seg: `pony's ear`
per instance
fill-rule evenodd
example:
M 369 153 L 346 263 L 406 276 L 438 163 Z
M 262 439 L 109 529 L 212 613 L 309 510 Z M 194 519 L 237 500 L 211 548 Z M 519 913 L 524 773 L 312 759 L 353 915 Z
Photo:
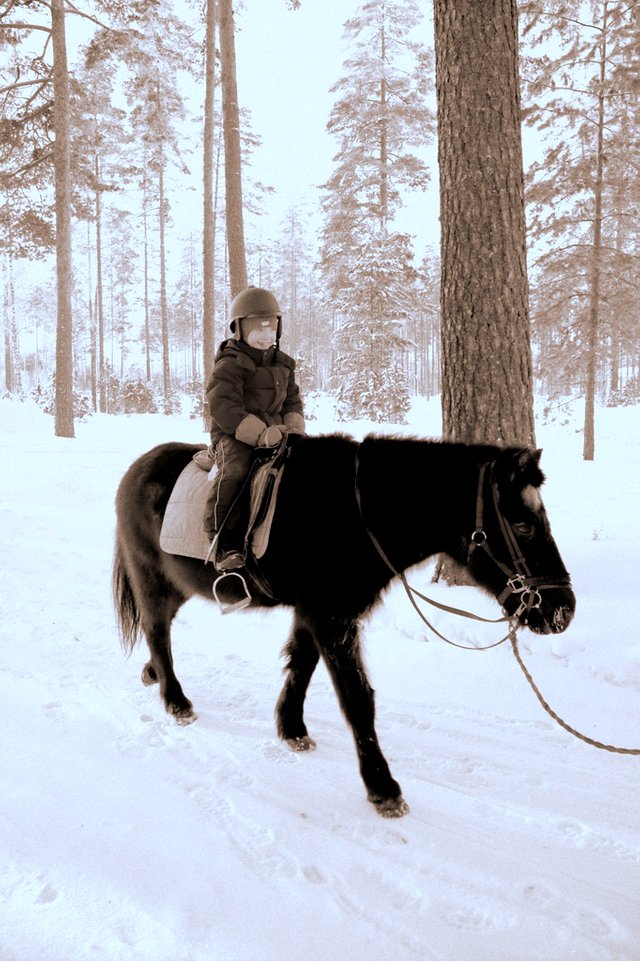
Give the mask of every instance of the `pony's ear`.
M 540 460 L 542 453 L 542 449 L 533 450 L 529 449 L 523 449 L 517 456 L 518 469 L 525 470 L 531 466 L 533 466 L 539 469 Z
M 502 475 L 510 485 L 515 483 L 519 488 L 530 484 L 537 487 L 543 482 L 544 476 L 539 466 L 542 450 L 534 450 L 527 447 L 516 451 L 512 449 L 503 453 L 502 458 Z

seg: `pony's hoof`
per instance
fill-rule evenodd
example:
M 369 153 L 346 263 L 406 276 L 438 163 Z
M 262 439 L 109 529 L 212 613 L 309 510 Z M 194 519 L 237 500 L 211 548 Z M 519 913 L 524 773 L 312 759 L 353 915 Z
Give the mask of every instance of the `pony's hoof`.
M 409 813 L 409 806 L 401 795 L 399 798 L 376 799 L 371 797 L 369 799 L 374 805 L 378 813 L 385 818 L 399 818 Z
M 187 707 L 180 707 L 173 705 L 168 708 L 168 712 L 175 718 L 177 724 L 181 726 L 187 726 L 196 721 L 198 716 L 191 705 Z
M 317 746 L 316 742 L 309 736 L 304 736 L 302 737 L 284 739 L 286 744 L 292 752 L 307 752 L 314 751 Z

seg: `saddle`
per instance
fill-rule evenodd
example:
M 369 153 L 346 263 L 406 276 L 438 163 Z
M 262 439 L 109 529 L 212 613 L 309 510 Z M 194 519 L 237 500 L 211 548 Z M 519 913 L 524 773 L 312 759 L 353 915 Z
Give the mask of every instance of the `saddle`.
M 217 470 L 208 449 L 197 452 L 179 476 L 168 501 L 160 534 L 160 547 L 167 553 L 207 560 L 210 554 L 210 541 L 203 527 L 203 518 L 206 504 Z M 274 450 L 259 450 L 246 482 L 250 484 L 250 508 L 245 547 L 248 556 L 257 561 L 264 555 L 267 549 L 281 479 L 288 452 L 286 439 Z

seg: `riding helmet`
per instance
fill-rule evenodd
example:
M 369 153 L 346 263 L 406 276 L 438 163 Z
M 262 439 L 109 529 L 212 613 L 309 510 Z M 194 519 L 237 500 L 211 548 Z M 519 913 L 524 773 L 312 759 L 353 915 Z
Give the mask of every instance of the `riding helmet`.
M 279 341 L 281 330 L 281 319 L 282 315 L 276 298 L 272 292 L 266 289 L 250 286 L 236 294 L 232 302 L 230 311 L 231 317 L 230 328 L 236 340 L 241 340 L 241 325 L 239 321 L 248 317 L 277 317 L 277 340 Z

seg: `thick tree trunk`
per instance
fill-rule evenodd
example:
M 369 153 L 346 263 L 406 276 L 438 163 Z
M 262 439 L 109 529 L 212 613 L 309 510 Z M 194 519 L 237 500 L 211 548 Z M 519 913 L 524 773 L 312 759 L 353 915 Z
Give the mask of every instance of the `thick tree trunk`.
M 71 231 L 71 174 L 69 128 L 69 83 L 67 65 L 64 11 L 64 0 L 51 0 L 52 38 L 54 63 L 53 76 L 54 98 L 56 244 L 57 304 L 56 359 L 55 414 L 55 436 L 74 437 L 73 398 L 72 300 Z
M 226 213 L 230 284 L 232 297 L 247 286 L 247 275 L 243 218 L 239 107 L 237 89 L 233 11 L 232 0 L 219 0 L 219 21 L 223 122 L 225 149 Z
M 452 440 L 534 444 L 531 359 L 525 241 L 524 196 L 520 120 L 516 0 L 434 0 L 441 209 L 442 401 L 444 434 Z

